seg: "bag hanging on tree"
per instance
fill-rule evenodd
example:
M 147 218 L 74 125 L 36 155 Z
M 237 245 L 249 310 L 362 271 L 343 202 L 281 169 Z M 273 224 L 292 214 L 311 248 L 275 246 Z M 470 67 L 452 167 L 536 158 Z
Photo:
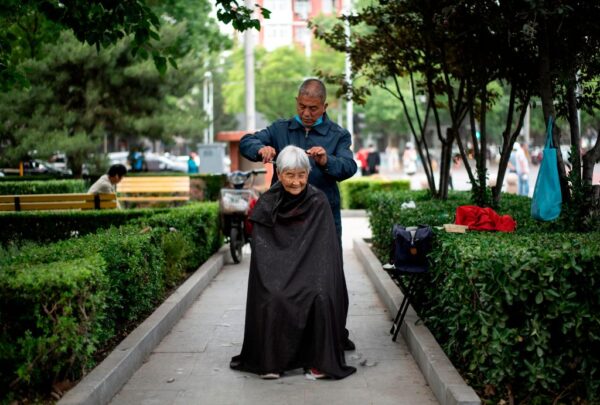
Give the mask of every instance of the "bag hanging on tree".
M 547 129 L 547 137 L 542 159 L 535 186 L 531 206 L 531 214 L 533 218 L 543 221 L 550 221 L 556 219 L 560 215 L 562 199 L 558 170 L 557 149 L 553 147 L 552 134 L 552 117 L 549 117 Z

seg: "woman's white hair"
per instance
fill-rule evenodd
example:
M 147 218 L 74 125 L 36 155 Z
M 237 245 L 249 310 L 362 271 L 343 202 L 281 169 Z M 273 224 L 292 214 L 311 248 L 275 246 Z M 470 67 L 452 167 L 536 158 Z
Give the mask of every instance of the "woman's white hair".
M 286 170 L 293 170 L 304 169 L 309 173 L 311 168 L 310 162 L 306 153 L 303 149 L 293 145 L 288 145 L 280 152 L 276 160 L 277 172 L 281 173 Z

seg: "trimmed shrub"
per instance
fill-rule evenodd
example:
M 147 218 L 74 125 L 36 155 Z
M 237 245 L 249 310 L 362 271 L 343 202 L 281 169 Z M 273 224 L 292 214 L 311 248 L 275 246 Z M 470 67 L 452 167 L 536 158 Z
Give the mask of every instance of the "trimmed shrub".
M 4 387 L 9 387 L 13 394 L 23 389 L 47 390 L 52 382 L 78 378 L 92 365 L 90 356 L 97 348 L 101 326 L 101 317 L 104 311 L 107 290 L 106 263 L 98 254 L 79 259 L 27 266 L 0 267 L 0 383 Z
M 387 180 L 375 179 L 367 177 L 361 177 L 363 178 L 351 179 L 342 182 L 339 184 L 342 204 L 342 209 L 366 209 L 368 206 L 368 200 L 373 193 L 381 191 L 391 191 L 410 190 L 410 180 Z
M 516 403 L 552 403 L 561 391 L 564 403 L 575 403 L 575 397 L 584 398 L 592 402 L 600 400 L 600 358 L 597 354 L 600 349 L 600 264 L 600 232 L 584 235 L 563 233 L 522 235 L 512 234 L 471 233 L 459 236 L 440 233 L 437 245 L 430 257 L 432 264 L 432 283 L 427 290 L 426 304 L 419 311 L 443 346 L 446 352 L 468 381 L 494 403 L 512 396 Z
M 133 219 L 150 216 L 166 210 L 148 209 L 139 209 L 135 210 L 107 210 L 71 211 L 39 211 L 17 212 L 6 212 L 0 214 L 0 245 L 7 245 L 11 243 L 21 243 L 25 241 L 42 242 L 47 243 L 67 239 L 72 237 L 86 235 L 111 226 L 119 226 L 127 223 Z
M 156 215 L 138 220 L 142 227 L 146 226 L 151 228 L 156 237 L 160 241 L 165 258 L 165 282 L 167 286 L 172 286 L 181 280 L 185 273 L 197 269 L 199 265 L 205 262 L 212 254 L 216 252 L 223 243 L 223 239 L 218 226 L 219 220 L 218 203 L 197 203 L 187 205 L 183 207 Z
M 218 201 L 220 194 L 220 190 L 227 184 L 227 176 L 224 174 L 213 175 L 209 174 L 193 174 L 195 175 L 190 175 L 191 187 L 196 188 L 198 197 L 204 201 Z M 194 190 L 190 190 L 191 195 L 194 196 Z
M 78 193 L 83 193 L 87 192 L 87 185 L 84 180 L 70 179 L 66 179 L 64 180 L 50 180 L 42 181 L 38 180 L 24 181 L 6 181 L 0 182 L 0 195 L 16 195 L 39 194 L 55 194 Z
M 12 244 L 0 250 L 0 366 L 11 365 L 3 368 L 7 374 L 0 374 L 0 391 L 2 395 L 10 383 L 15 381 L 11 389 L 19 397 L 27 389 L 25 396 L 30 397 L 32 392 L 46 393 L 51 383 L 63 378 L 77 378 L 86 367 L 91 367 L 97 353 L 111 348 L 111 343 L 129 331 L 155 308 L 165 296 L 166 288 L 176 285 L 184 276 L 185 271 L 195 269 L 220 247 L 222 240 L 218 227 L 218 207 L 216 203 L 200 203 L 166 211 L 146 211 L 155 214 L 138 217 L 131 224 L 45 245 L 38 245 L 28 241 L 21 245 Z M 30 340 L 40 335 L 31 325 L 44 325 L 55 320 L 40 319 L 51 314 L 40 312 L 38 318 L 28 315 L 26 327 L 22 320 L 10 318 L 11 314 L 18 314 L 32 306 L 28 300 L 39 299 L 46 311 L 55 300 L 54 296 L 39 294 L 35 288 L 23 283 L 19 295 L 4 287 L 20 272 L 29 277 L 33 283 L 40 272 L 35 269 L 52 269 L 59 274 L 63 268 L 80 267 L 87 263 L 85 269 L 95 269 L 93 281 L 102 285 L 102 301 L 94 307 L 93 325 L 88 327 L 80 318 L 66 319 L 70 328 L 84 332 L 87 340 L 70 340 L 70 329 L 56 358 L 32 355 L 39 363 L 29 380 L 15 380 L 16 367 L 30 363 L 31 346 L 49 349 L 44 340 Z M 64 283 L 64 295 L 75 298 L 95 285 L 86 285 L 84 279 L 79 283 Z M 27 342 L 27 350 L 20 348 L 21 342 Z M 77 308 L 91 314 L 84 305 Z M 90 256 L 97 261 L 89 265 Z M 62 368 L 66 364 L 73 367 Z
M 517 222 L 517 231 L 513 233 L 475 232 L 452 234 L 437 230 L 434 248 L 429 257 L 432 264 L 428 279 L 423 281 L 421 295 L 414 301 L 417 311 L 463 376 L 479 393 L 481 397 L 493 403 L 513 401 L 517 403 L 552 403 L 561 395 L 561 403 L 580 403 L 577 398 L 594 403 L 600 400 L 600 359 L 596 354 L 600 348 L 600 252 L 600 232 L 585 234 L 562 233 L 560 223 L 543 223 L 530 219 L 530 198 L 504 195 L 499 214 L 510 214 Z M 398 223 L 407 226 L 421 224 L 436 226 L 453 222 L 456 206 L 471 204 L 468 193 L 452 192 L 447 201 L 430 200 L 426 192 L 377 193 L 371 198 L 369 207 L 374 250 L 383 263 L 388 260 L 392 225 Z M 401 204 L 411 200 L 416 203 L 416 209 L 401 209 Z

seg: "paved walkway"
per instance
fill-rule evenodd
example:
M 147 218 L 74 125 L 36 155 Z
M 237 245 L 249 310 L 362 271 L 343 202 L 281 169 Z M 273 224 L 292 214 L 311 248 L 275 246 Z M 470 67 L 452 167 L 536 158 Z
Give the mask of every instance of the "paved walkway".
M 438 403 L 402 339 L 393 343 L 388 332 L 391 325 L 390 316 L 352 250 L 352 238 L 370 236 L 367 219 L 363 217 L 343 217 L 343 238 L 345 269 L 350 298 L 348 328 L 358 350 L 346 353 L 347 363 L 357 367 L 357 373 L 341 381 L 308 380 L 300 371 L 287 373 L 279 380 L 265 381 L 252 374 L 229 370 L 229 359 L 241 350 L 243 334 L 247 279 L 249 264 L 249 253 L 239 265 L 227 263 L 187 312 L 141 367 L 112 400 L 111 404 L 292 404 L 363 405 L 368 404 L 425 405 Z

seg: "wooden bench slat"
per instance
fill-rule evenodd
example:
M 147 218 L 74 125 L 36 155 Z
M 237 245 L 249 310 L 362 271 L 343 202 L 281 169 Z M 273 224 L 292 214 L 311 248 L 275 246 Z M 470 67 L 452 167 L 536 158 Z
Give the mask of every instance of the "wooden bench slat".
M 124 193 L 147 192 L 189 192 L 189 187 L 178 187 L 154 185 L 143 185 L 135 186 L 129 185 L 125 187 L 119 187 L 117 191 L 119 193 Z
M 117 186 L 117 192 L 119 196 L 119 201 L 140 202 L 148 202 L 189 201 L 190 182 L 190 178 L 186 176 L 175 176 L 165 177 L 162 176 L 158 177 L 125 177 Z
M 59 202 L 27 203 L 21 203 L 20 207 L 20 211 L 54 210 L 69 210 L 73 209 L 86 210 L 91 210 L 95 209 L 95 203 L 93 202 L 67 202 L 63 203 Z M 100 209 L 116 208 L 117 205 L 116 201 L 104 201 L 100 203 Z M 15 211 L 14 205 L 0 204 L 0 211 Z
M 15 197 L 18 197 L 22 203 L 27 202 L 42 202 L 65 201 L 95 201 L 95 194 L 80 193 L 75 194 L 33 194 L 9 196 L 0 196 L 0 203 L 13 203 Z M 100 201 L 106 201 L 115 200 L 115 194 L 99 194 Z
M 119 201 L 189 201 L 190 197 L 188 196 L 124 196 L 119 198 Z
M 16 200 L 18 197 L 19 209 L 21 211 L 48 210 L 82 209 L 87 210 L 92 209 L 96 209 L 96 196 L 92 194 L 82 193 L 72 193 L 70 194 L 37 194 L 8 196 L 6 195 L 0 196 L 0 211 L 16 211 Z M 100 209 L 117 207 L 116 194 L 98 194 Z

